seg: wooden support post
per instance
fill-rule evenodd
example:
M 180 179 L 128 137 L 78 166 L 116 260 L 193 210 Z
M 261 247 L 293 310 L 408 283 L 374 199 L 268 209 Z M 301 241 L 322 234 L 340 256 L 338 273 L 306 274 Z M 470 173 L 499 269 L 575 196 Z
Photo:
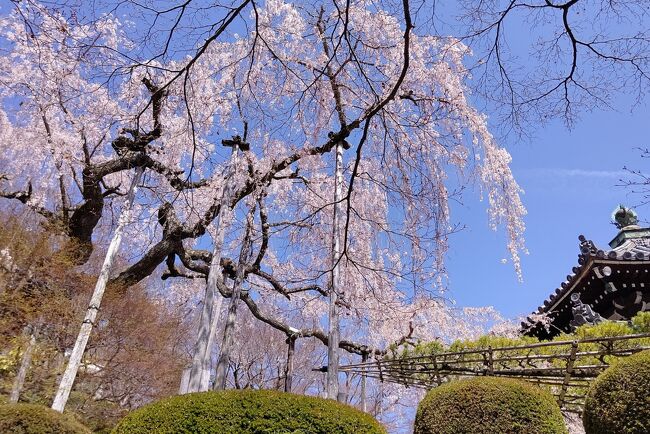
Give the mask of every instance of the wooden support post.
M 568 359 L 565 373 L 558 399 L 559 406 L 562 408 L 564 404 L 564 400 L 569 384 L 571 377 L 572 372 L 576 357 L 576 353 L 578 348 L 578 341 L 573 341 L 570 354 Z
M 187 393 L 189 386 L 190 375 L 191 371 L 191 367 L 190 367 L 183 369 L 181 376 L 181 381 L 178 394 L 183 394 Z
M 252 240 L 251 240 L 254 222 L 254 214 L 256 207 L 253 205 L 247 215 L 247 223 L 241 247 L 239 260 L 236 271 L 236 275 L 228 308 L 226 322 L 218 360 L 215 378 L 214 390 L 225 390 L 228 371 L 230 363 L 230 357 L 234 344 L 234 334 L 237 315 L 237 309 L 245 277 L 245 270 L 250 258 L 252 251 Z
M 338 299 L 343 294 L 343 289 L 341 284 L 340 267 L 342 247 L 342 242 L 341 221 L 343 209 L 341 202 L 343 198 L 342 188 L 343 184 L 343 146 L 340 141 L 336 146 L 335 158 L 334 203 L 333 235 L 332 256 L 332 267 L 331 282 L 329 294 L 328 337 L 328 369 L 326 376 L 327 397 L 331 399 L 339 399 L 339 380 L 338 376 L 339 356 L 340 328 L 338 308 Z
M 240 149 L 244 151 L 250 148 L 248 144 L 243 142 L 240 137 L 236 136 L 231 140 L 222 140 L 222 145 L 232 148 L 221 195 L 221 205 L 213 223 L 215 231 L 212 254 L 203 302 L 203 306 L 200 318 L 192 361 L 187 381 L 181 379 L 181 393 L 189 393 L 209 390 L 210 364 L 214 344 L 214 340 L 223 300 L 217 289 L 218 281 L 222 279 L 221 257 L 225 233 L 233 218 L 233 214 L 230 205 L 235 187 L 233 179 L 236 174 Z
M 491 346 L 489 346 L 488 349 L 488 375 L 493 376 L 494 374 L 493 352 L 493 350 Z
M 287 337 L 286 343 L 288 344 L 286 367 L 285 365 L 285 381 L 284 392 L 292 392 L 293 369 L 294 361 L 293 361 L 295 349 L 296 335 L 291 335 Z
M 140 180 L 144 171 L 144 167 L 137 167 L 128 192 L 126 200 L 120 215 L 118 225 L 109 246 L 96 284 L 67 365 L 58 387 L 52 406 L 53 411 L 63 412 L 81 364 L 83 355 L 97 317 L 112 267 L 119 251 L 125 225 L 128 223 L 136 192 L 136 187 Z
M 367 380 L 366 375 L 366 369 L 365 364 L 362 368 L 361 381 L 361 409 L 363 412 L 367 412 L 366 383 Z M 367 363 L 368 357 L 368 352 L 363 352 L 362 355 L 362 363 Z
M 442 380 L 440 375 L 437 362 L 437 358 L 435 354 L 434 353 L 433 357 L 434 375 L 435 373 L 436 381 L 438 386 L 442 384 Z
M 21 363 L 17 374 L 14 380 L 11 391 L 9 401 L 11 403 L 17 403 L 25 381 L 29 367 L 31 363 L 32 355 L 36 342 L 36 332 L 34 331 L 30 334 L 30 338 L 24 351 L 21 359 Z
M 345 376 L 345 387 L 342 391 L 340 388 L 337 398 L 337 401 L 342 403 L 347 404 L 349 395 L 350 385 L 350 373 L 346 371 L 344 372 Z

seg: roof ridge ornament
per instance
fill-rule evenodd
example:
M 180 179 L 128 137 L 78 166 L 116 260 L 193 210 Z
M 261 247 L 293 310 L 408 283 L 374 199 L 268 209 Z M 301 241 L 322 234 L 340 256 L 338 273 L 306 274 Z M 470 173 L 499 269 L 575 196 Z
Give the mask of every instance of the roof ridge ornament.
M 580 257 L 580 255 L 584 255 L 595 254 L 598 250 L 593 241 L 589 239 L 588 239 L 583 235 L 579 235 L 578 239 L 579 239 Z
M 631 208 L 626 207 L 621 204 L 612 212 L 612 218 L 616 227 L 621 230 L 629 226 L 634 226 L 638 225 L 638 216 L 636 212 Z
M 570 297 L 572 314 L 573 318 L 570 322 L 570 326 L 573 333 L 577 327 L 584 325 L 594 325 L 603 322 L 604 320 L 598 313 L 594 311 L 590 305 L 582 302 L 579 293 L 573 293 Z

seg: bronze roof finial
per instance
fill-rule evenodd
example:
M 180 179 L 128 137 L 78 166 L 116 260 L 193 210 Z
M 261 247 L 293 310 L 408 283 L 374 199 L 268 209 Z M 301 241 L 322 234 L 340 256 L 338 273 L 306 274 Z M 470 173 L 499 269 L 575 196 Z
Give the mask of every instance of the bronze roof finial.
M 622 206 L 624 205 L 619 205 L 619 207 L 613 211 L 612 217 L 615 223 L 614 223 L 618 229 L 622 229 L 629 226 L 638 225 L 638 217 L 636 213 L 633 209 Z

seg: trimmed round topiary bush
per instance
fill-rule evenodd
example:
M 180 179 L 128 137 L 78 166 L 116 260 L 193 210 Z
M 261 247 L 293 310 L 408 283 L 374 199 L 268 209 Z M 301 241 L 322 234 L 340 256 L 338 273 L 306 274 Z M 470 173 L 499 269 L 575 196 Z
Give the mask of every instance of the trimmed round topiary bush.
M 622 359 L 598 376 L 591 386 L 587 395 L 583 417 L 583 423 L 587 434 L 645 434 L 650 433 L 650 351 L 645 351 Z
M 490 377 L 479 377 L 471 379 L 462 379 L 444 384 L 429 391 L 418 407 L 413 434 L 557 434 L 567 432 L 560 409 L 552 395 L 547 391 L 527 383 L 510 379 Z
M 307 434 L 382 434 L 387 431 L 371 416 L 346 405 L 330 400 L 269 390 L 229 390 L 231 391 L 194 393 L 167 398 L 145 406 L 128 414 L 113 430 L 113 434 L 169 433 L 272 434 L 294 433 Z
M 0 405 L 0 433 L 7 434 L 89 434 L 92 432 L 69 415 L 60 413 L 44 406 L 28 404 L 8 404 L 4 405 Z

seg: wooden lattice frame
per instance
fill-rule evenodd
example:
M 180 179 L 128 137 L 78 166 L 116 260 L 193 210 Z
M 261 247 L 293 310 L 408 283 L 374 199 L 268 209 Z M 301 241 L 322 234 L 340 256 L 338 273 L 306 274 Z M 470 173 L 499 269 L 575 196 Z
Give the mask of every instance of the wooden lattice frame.
M 625 357 L 650 348 L 650 333 L 555 342 L 542 342 L 528 345 L 480 349 L 439 353 L 428 355 L 394 358 L 385 358 L 369 362 L 342 366 L 340 370 L 349 374 L 410 386 L 428 389 L 459 377 L 476 376 L 492 376 L 522 379 L 548 388 L 555 397 L 563 410 L 571 412 L 581 412 L 590 382 L 609 366 L 612 359 L 618 357 Z

